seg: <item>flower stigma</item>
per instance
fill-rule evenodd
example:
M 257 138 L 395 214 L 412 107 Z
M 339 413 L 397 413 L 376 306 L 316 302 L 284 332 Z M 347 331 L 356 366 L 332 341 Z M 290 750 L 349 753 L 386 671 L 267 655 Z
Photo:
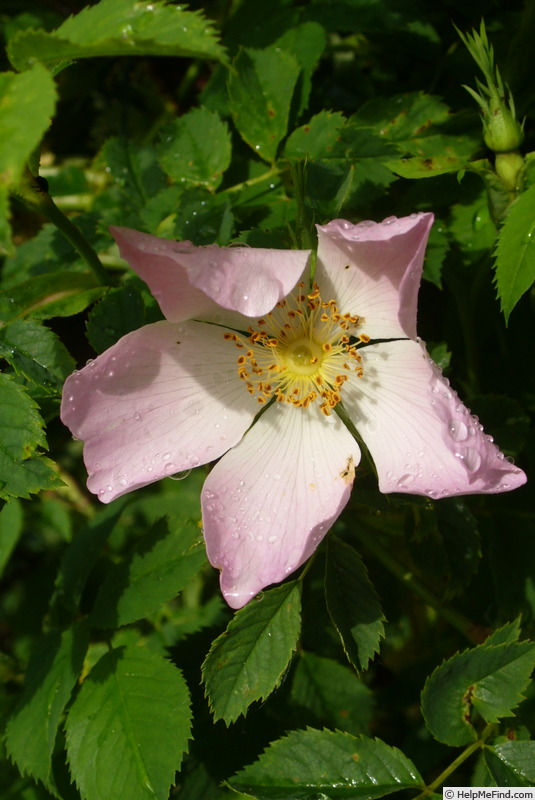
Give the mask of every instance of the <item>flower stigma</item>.
M 257 327 L 248 327 L 248 336 L 234 332 L 226 332 L 223 338 L 233 342 L 240 351 L 237 361 L 238 374 L 250 394 L 255 395 L 259 404 L 264 404 L 273 398 L 280 402 L 287 402 L 305 409 L 312 403 L 318 403 L 323 414 L 328 417 L 332 410 L 341 400 L 342 387 L 351 375 L 362 378 L 363 370 L 357 344 L 370 342 L 370 337 L 357 331 L 364 321 L 362 317 L 340 312 L 334 300 L 324 301 L 316 283 L 309 294 L 304 294 L 305 283 L 297 284 L 297 293 L 279 302 L 271 312 L 256 321 Z

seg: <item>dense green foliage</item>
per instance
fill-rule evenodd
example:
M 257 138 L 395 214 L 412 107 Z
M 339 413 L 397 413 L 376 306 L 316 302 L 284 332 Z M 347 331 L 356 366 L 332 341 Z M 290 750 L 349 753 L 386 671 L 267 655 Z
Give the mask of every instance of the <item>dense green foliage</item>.
M 166 238 L 280 248 L 315 246 L 314 224 L 340 217 L 355 221 L 433 210 L 436 217 L 425 262 L 417 325 L 434 358 L 503 450 L 529 473 L 533 463 L 535 218 L 535 123 L 531 54 L 535 37 L 535 6 L 528 0 L 435 0 L 216 0 L 181 6 L 162 0 L 73 0 L 67 3 L 7 0 L 0 9 L 0 30 L 5 42 L 0 83 L 0 553 L 1 797 L 5 800 L 138 800 L 252 798 L 356 800 L 403 792 L 405 797 L 431 796 L 444 785 L 535 786 L 535 691 L 530 679 L 535 661 L 535 529 L 529 486 L 510 494 L 433 500 L 378 493 L 376 476 L 359 470 L 350 503 L 307 566 L 282 585 L 269 589 L 235 615 L 225 606 L 202 542 L 199 495 L 206 469 L 168 479 L 103 506 L 86 491 L 82 447 L 57 419 L 63 382 L 70 373 L 127 333 L 162 317 L 147 288 L 122 261 L 107 227 L 120 224 Z

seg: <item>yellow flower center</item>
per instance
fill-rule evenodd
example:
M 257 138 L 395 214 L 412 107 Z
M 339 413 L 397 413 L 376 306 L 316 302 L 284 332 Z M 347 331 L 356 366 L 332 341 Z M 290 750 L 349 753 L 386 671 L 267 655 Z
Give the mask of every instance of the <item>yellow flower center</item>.
M 274 396 L 278 402 L 286 402 L 305 408 L 317 401 L 322 412 L 327 416 L 340 401 L 342 388 L 351 374 L 361 377 L 363 373 L 360 356 L 355 344 L 370 342 L 369 336 L 357 332 L 364 319 L 348 313 L 341 314 L 334 300 L 323 302 L 317 283 L 310 294 L 304 294 L 304 283 L 299 283 L 295 296 L 288 296 L 263 318 L 256 320 L 256 326 L 248 327 L 248 335 L 226 332 L 224 338 L 233 342 L 240 352 L 237 361 L 238 374 L 250 394 L 255 395 L 258 403 L 264 404 Z

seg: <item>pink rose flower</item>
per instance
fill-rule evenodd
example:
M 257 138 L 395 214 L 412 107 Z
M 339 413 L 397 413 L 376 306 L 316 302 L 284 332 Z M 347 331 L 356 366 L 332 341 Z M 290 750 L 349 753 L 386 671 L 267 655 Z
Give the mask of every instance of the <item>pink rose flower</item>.
M 229 605 L 238 609 L 265 586 L 283 580 L 310 556 L 348 502 L 361 448 L 335 411 L 340 403 L 374 459 L 381 492 L 405 492 L 437 498 L 461 494 L 503 492 L 524 484 L 527 476 L 505 458 L 433 364 L 416 333 L 417 296 L 432 214 L 420 213 L 405 218 L 356 224 L 338 219 L 318 228 L 319 243 L 314 284 L 309 284 L 309 252 L 214 246 L 196 247 L 121 228 L 112 230 L 123 256 L 150 288 L 166 319 L 128 334 L 65 383 L 61 419 L 83 443 L 89 488 L 104 502 L 172 474 L 217 460 L 203 485 L 202 502 L 204 533 L 210 563 L 221 570 L 221 589 Z

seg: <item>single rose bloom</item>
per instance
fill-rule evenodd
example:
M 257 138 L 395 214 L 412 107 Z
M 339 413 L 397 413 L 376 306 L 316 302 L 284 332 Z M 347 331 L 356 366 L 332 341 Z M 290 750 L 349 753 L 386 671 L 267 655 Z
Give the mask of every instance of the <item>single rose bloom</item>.
M 310 251 L 204 246 L 169 241 L 124 228 L 112 229 L 123 257 L 150 288 L 166 319 L 128 334 L 66 381 L 60 418 L 83 443 L 89 488 L 104 502 L 175 473 L 215 461 L 202 490 L 202 515 L 207 552 L 211 564 L 221 570 L 221 589 L 230 607 L 239 608 L 264 587 L 284 579 L 309 557 L 347 504 L 362 451 L 341 417 L 349 419 L 374 460 L 380 491 L 412 493 L 437 498 L 462 494 L 503 492 L 523 485 L 527 476 L 501 453 L 432 362 L 416 332 L 417 299 L 427 238 L 434 216 L 422 212 L 405 218 L 355 224 L 339 219 L 319 227 L 316 270 L 310 282 Z

